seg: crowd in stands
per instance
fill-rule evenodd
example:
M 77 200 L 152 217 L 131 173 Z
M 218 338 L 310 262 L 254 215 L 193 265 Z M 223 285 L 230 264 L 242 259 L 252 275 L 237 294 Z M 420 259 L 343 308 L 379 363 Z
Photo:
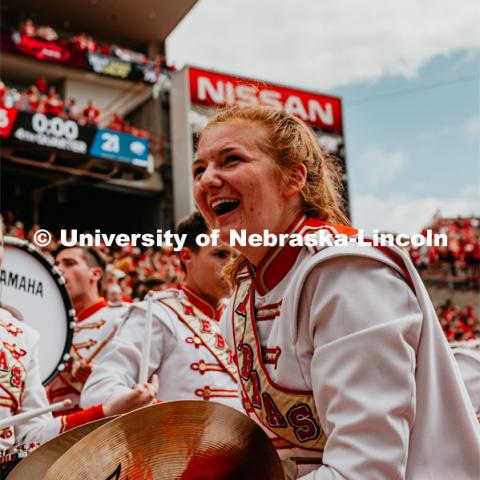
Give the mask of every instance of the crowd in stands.
M 141 300 L 149 290 L 163 290 L 168 288 L 177 287 L 182 280 L 184 274 L 178 256 L 170 250 L 165 248 L 146 248 L 142 249 L 130 246 L 111 248 L 104 245 L 96 249 L 105 261 L 106 269 L 102 282 L 102 293 L 108 301 L 116 301 L 120 300 L 130 302 Z M 40 229 L 39 225 L 35 224 L 27 230 L 23 222 L 17 220 L 11 211 L 7 211 L 3 217 L 4 221 L 5 235 L 25 239 L 33 243 L 33 237 L 36 231 Z M 59 245 L 55 237 L 47 247 L 41 248 L 37 247 L 49 260 L 54 260 L 54 256 Z
M 55 42 L 59 41 L 68 43 L 80 51 L 86 51 L 116 57 L 123 61 L 132 63 L 145 64 L 152 61 L 160 65 L 165 58 L 160 55 L 156 55 L 153 59 L 149 59 L 145 54 L 107 43 L 101 43 L 96 41 L 92 36 L 82 33 L 69 38 L 62 38 L 52 26 L 38 26 L 30 19 L 26 19 L 20 26 L 19 31 L 20 35 L 50 42 Z
M 478 316 L 474 308 L 473 304 L 469 303 L 462 309 L 456 305 L 449 299 L 444 303 L 437 306 L 436 309 L 437 315 L 444 331 L 449 341 L 459 341 L 470 340 L 474 338 L 480 338 L 480 324 Z
M 89 100 L 83 108 L 79 106 L 75 97 L 71 97 L 67 100 L 63 99 L 57 91 L 56 87 L 51 85 L 49 86 L 43 77 L 38 77 L 32 85 L 24 90 L 8 87 L 0 79 L 0 106 L 8 108 L 16 108 L 22 111 L 42 113 L 46 115 L 54 115 L 66 119 L 70 119 L 76 121 L 79 125 L 94 126 L 99 125 L 102 119 L 102 113 L 101 109 L 97 107 L 93 101 Z M 108 129 L 120 131 L 144 138 L 150 138 L 150 132 L 132 126 L 117 113 L 113 113 L 107 123 L 103 127 Z
M 154 248 L 141 249 L 137 247 L 110 248 L 104 245 L 99 250 L 106 263 L 107 267 L 102 283 L 102 294 L 110 301 L 115 302 L 121 300 L 129 302 L 141 300 L 149 290 L 161 290 L 177 286 L 182 280 L 184 275 L 177 255 L 168 249 Z M 449 299 L 436 307 L 437 315 L 449 341 L 459 341 L 480 338 L 480 324 L 477 311 L 473 304 L 467 304 L 463 309 Z M 449 220 L 445 219 L 437 220 L 434 224 L 437 231 L 447 233 L 453 238 L 461 238 L 463 242 L 458 242 L 461 248 L 454 245 L 454 252 L 464 252 L 455 256 L 457 276 L 460 272 L 469 272 L 473 266 L 465 260 L 471 251 L 478 252 L 478 218 Z M 11 210 L 4 214 L 5 234 L 22 238 L 32 242 L 34 233 L 41 227 L 34 225 L 27 231 L 23 223 L 17 219 Z M 442 256 L 432 253 L 420 268 L 422 273 L 431 268 L 443 268 Z M 52 259 L 59 244 L 54 240 L 43 250 L 44 254 Z M 468 248 L 472 239 L 477 242 L 473 249 Z M 413 258 L 418 268 L 419 262 L 414 253 Z M 447 267 L 451 269 L 451 264 L 447 262 Z
M 426 230 L 430 229 L 435 233 L 447 234 L 448 245 L 440 247 L 430 246 L 425 246 L 418 248 L 411 247 L 409 252 L 414 264 L 425 280 L 434 280 L 454 283 L 460 286 L 462 284 L 468 288 L 472 287 L 478 289 L 480 280 L 480 218 L 475 217 L 467 218 L 442 218 L 438 217 L 433 220 L 431 225 L 422 230 L 422 234 L 426 236 Z

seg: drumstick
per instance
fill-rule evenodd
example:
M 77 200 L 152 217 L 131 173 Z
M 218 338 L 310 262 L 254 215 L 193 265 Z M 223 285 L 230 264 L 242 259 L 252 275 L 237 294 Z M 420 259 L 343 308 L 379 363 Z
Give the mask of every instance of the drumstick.
M 152 312 L 153 292 L 149 291 L 147 295 L 147 310 L 146 315 L 144 337 L 142 347 L 142 354 L 141 361 L 138 384 L 142 385 L 146 383 L 148 379 L 148 370 L 150 355 L 150 350 L 152 330 Z
M 91 363 L 105 346 L 115 335 L 117 332 L 123 320 L 119 318 L 115 319 L 115 320 L 110 333 L 109 334 L 96 348 L 91 354 L 90 356 L 85 359 L 87 365 Z
M 0 430 L 1 430 L 9 426 L 14 426 L 23 423 L 28 420 L 35 417 L 51 412 L 56 411 L 68 407 L 72 405 L 72 401 L 70 399 L 66 399 L 62 401 L 52 404 L 48 406 L 36 409 L 29 412 L 22 413 L 15 415 L 9 417 L 0 421 Z

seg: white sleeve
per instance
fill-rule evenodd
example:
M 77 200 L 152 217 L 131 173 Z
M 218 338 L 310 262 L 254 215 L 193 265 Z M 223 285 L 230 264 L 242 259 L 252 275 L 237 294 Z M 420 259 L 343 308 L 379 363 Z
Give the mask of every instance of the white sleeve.
M 232 327 L 231 323 L 233 304 L 233 298 L 231 298 L 228 303 L 220 319 L 219 325 L 220 327 L 220 332 L 222 336 L 231 350 L 234 352 Z
M 24 413 L 48 406 L 48 402 L 45 390 L 41 382 L 40 372 L 38 358 L 38 343 L 36 338 L 30 347 L 30 360 L 26 368 L 26 376 L 24 382 L 24 395 L 22 399 L 20 413 Z M 54 419 L 51 413 L 47 413 L 33 418 L 19 425 L 15 426 L 15 436 L 17 444 L 22 444 L 36 442 L 44 442 L 58 435 L 61 427 L 59 418 Z
M 138 382 L 141 360 L 141 356 L 145 325 L 146 312 L 143 308 L 133 307 L 130 311 L 119 332 L 106 346 L 102 355 L 94 365 L 91 373 L 82 391 L 80 402 L 82 408 L 86 408 L 100 403 L 104 403 L 130 391 L 133 385 Z M 165 348 L 164 342 L 166 336 L 172 337 L 172 334 L 167 326 L 154 313 L 152 323 L 152 335 L 148 375 L 149 379 L 160 367 Z M 166 310 L 163 308 L 156 308 L 156 312 Z
M 480 352 L 469 352 L 468 350 L 460 349 L 452 349 L 461 373 L 462 378 L 464 382 L 476 413 L 480 415 Z
M 415 296 L 401 276 L 385 265 L 372 259 L 353 257 L 340 257 L 322 263 L 313 270 L 305 283 L 301 298 L 299 331 L 309 329 L 306 334 L 311 346 L 312 359 L 310 372 L 315 402 L 321 424 L 327 436 L 323 457 L 324 466 L 301 478 L 307 480 L 405 479 L 410 431 L 415 420 L 416 388 L 415 380 L 416 352 L 420 334 L 422 315 Z

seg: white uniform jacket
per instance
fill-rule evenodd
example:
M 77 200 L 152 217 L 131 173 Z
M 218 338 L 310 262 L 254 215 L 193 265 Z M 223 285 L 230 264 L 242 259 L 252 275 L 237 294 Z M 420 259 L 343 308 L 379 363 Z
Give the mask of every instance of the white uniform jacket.
M 152 306 L 152 334 L 150 360 L 148 371 L 149 378 L 156 372 L 159 380 L 158 399 L 162 401 L 188 399 L 217 401 L 241 410 L 235 376 L 236 372 L 230 352 L 220 332 L 217 311 L 184 287 L 182 290 L 169 290 L 157 293 Z M 132 305 L 125 321 L 120 331 L 113 341 L 106 347 L 106 351 L 95 365 L 82 393 L 81 403 L 83 407 L 110 400 L 130 390 L 134 384 L 138 382 L 145 325 L 147 302 L 143 301 Z
M 115 333 L 114 329 L 118 327 L 130 304 L 121 302 L 117 304 L 110 304 L 102 298 L 99 302 L 79 313 L 75 324 L 71 352 L 71 358 L 65 370 L 58 375 L 47 387 L 47 392 L 50 403 L 58 402 L 68 398 L 72 400 L 73 404 L 69 409 L 56 412 L 56 415 L 77 411 L 80 407 L 80 393 L 84 384 L 75 375 L 79 365 L 80 359 L 87 360 L 92 364 L 97 361 L 104 351 L 103 342 L 109 340 L 111 335 Z M 100 348 L 100 350 L 92 360 L 88 359 Z
M 456 342 L 451 345 L 455 358 L 459 366 L 462 377 L 464 381 L 475 411 L 480 416 L 480 339 L 461 342 Z
M 398 249 L 353 245 L 348 247 L 334 246 L 321 249 L 289 246 L 271 249 L 256 270 L 251 267 L 240 283 L 222 319 L 222 327 L 238 365 L 241 389 L 247 400 L 247 413 L 263 427 L 274 441 L 289 477 L 305 480 L 447 480 L 480 478 L 480 430 L 466 390 L 426 290 L 409 258 Z M 291 232 L 301 233 L 326 227 L 335 233 L 335 229 L 322 222 L 302 217 L 291 227 Z M 356 230 L 344 228 L 348 235 L 355 235 Z
M 28 412 L 48 405 L 44 387 L 41 382 L 38 360 L 38 333 L 23 323 L 16 320 L 7 310 L 0 308 L 0 419 L 4 419 L 16 414 Z M 36 442 L 43 442 L 57 435 L 61 428 L 61 418 L 53 419 L 52 414 L 45 414 L 34 418 L 14 427 L 8 427 L 0 430 L 0 450 L 5 450 L 16 444 L 26 444 Z

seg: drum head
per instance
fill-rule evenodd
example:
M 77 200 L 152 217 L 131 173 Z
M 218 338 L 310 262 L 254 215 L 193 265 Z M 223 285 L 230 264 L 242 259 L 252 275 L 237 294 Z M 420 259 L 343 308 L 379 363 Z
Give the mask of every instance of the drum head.
M 34 246 L 23 240 L 11 237 L 5 237 L 5 247 L 4 258 L 0 274 L 0 301 L 6 308 L 10 307 L 13 314 L 40 333 L 39 351 L 40 371 L 43 384 L 47 385 L 56 375 L 66 359 L 65 355 L 70 351 L 73 333 L 72 323 L 74 319 L 74 311 L 60 272 Z

